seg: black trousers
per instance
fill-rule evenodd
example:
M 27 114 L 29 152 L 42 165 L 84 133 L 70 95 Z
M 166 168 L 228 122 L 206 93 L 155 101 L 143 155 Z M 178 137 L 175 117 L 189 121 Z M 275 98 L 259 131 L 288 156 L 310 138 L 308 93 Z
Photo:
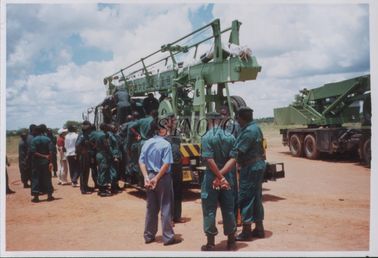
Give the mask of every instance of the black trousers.
M 69 165 L 69 169 L 71 181 L 72 183 L 77 184 L 78 178 L 79 180 L 80 172 L 79 163 L 76 157 L 77 156 L 67 156 L 67 160 Z
M 117 121 L 119 124 L 120 125 L 126 122 L 126 117 L 131 114 L 131 106 L 120 106 L 122 107 L 117 107 Z
M 97 188 L 98 188 L 97 180 L 98 176 L 98 170 L 97 166 L 96 157 L 90 156 L 91 160 L 90 162 L 91 174 L 92 179 L 94 183 L 94 187 Z
M 180 219 L 181 219 L 182 213 L 182 190 L 183 186 L 182 182 L 183 178 L 182 169 L 182 164 L 172 164 L 172 168 L 171 166 L 172 172 L 173 192 L 173 220 L 176 221 Z
M 22 160 L 20 161 L 19 162 L 19 169 L 21 177 L 21 180 L 23 184 L 27 184 L 28 182 L 29 179 L 30 181 L 30 176 L 28 172 L 27 160 Z
M 52 157 L 51 161 L 53 165 L 53 171 L 55 176 L 58 169 L 57 160 L 57 153 L 55 152 L 56 153 L 52 153 L 51 159 Z
M 31 191 L 32 195 L 39 195 L 40 192 L 45 192 L 48 194 L 52 194 L 53 192 L 53 188 L 51 178 L 51 172 L 49 171 L 48 164 L 40 164 L 36 162 L 33 162 L 32 172 L 31 187 Z
M 88 192 L 89 190 L 88 184 L 90 167 L 90 156 L 88 155 L 81 155 L 79 160 L 80 164 L 80 189 L 82 193 L 84 192 Z

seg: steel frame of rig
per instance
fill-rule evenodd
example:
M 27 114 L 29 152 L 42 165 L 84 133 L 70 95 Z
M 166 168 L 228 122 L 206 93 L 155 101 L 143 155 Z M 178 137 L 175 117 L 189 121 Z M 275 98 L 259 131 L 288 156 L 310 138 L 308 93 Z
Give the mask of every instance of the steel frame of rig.
M 221 30 L 220 19 L 216 20 L 168 44 L 164 45 L 159 49 L 135 62 L 104 78 L 104 83 L 107 89 L 107 96 L 113 95 L 120 87 L 126 89 L 131 99 L 138 101 L 149 93 L 157 93 L 164 94 L 165 98 L 160 101 L 158 112 L 159 116 L 172 112 L 177 118 L 179 122 L 182 143 L 180 149 L 183 159 L 183 181 L 200 183 L 203 173 L 204 167 L 201 161 L 200 139 L 206 131 L 205 116 L 207 112 L 219 111 L 223 107 L 227 108 L 232 119 L 238 108 L 247 105 L 241 96 L 231 96 L 229 92 L 229 83 L 251 80 L 255 80 L 261 69 L 250 49 L 239 45 L 239 31 L 241 24 L 238 20 L 234 20 L 229 28 Z M 194 50 L 193 59 L 196 59 L 200 45 L 213 39 L 211 50 L 201 56 L 197 63 L 187 65 L 177 60 L 177 56 Z M 269 180 L 284 177 L 284 168 L 283 163 L 268 163 L 265 179 Z M 180 45 L 179 43 L 192 37 L 210 28 L 213 34 L 189 45 Z M 99 124 L 102 120 L 101 104 L 95 108 L 95 123 Z M 229 42 L 225 47 L 222 43 L 221 36 L 230 30 Z M 163 64 L 163 69 L 155 67 Z

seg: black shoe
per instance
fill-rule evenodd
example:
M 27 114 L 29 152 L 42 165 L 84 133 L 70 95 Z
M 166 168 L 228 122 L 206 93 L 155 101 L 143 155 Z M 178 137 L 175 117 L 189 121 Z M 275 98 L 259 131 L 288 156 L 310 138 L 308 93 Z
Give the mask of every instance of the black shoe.
M 49 197 L 48 195 L 47 201 L 51 201 L 55 200 L 55 199 L 51 194 Z
M 263 230 L 259 230 L 256 229 L 252 230 L 252 234 L 251 232 L 252 237 L 261 238 L 265 238 L 265 232 Z
M 112 196 L 112 194 L 108 192 L 100 192 L 97 194 L 101 197 L 107 197 Z
M 155 238 L 150 238 L 152 239 L 145 239 L 145 244 L 147 244 L 151 243 L 155 241 Z
M 31 188 L 31 186 L 29 184 L 25 183 L 23 187 L 26 188 Z
M 111 194 L 115 194 L 114 195 L 119 193 L 119 191 L 115 189 L 111 189 Z
M 215 245 L 207 243 L 206 245 L 202 245 L 201 247 L 201 251 L 213 251 L 215 247 Z
M 88 191 L 83 191 L 80 193 L 84 195 L 91 194 L 93 193 L 89 191 Z
M 235 240 L 238 241 L 252 241 L 252 234 L 250 233 L 243 232 L 241 233 L 238 235 L 237 235 Z
M 123 191 L 119 188 L 112 188 L 111 191 L 112 194 L 117 194 L 122 192 Z
M 230 241 L 229 239 L 227 242 L 227 250 L 230 251 L 235 251 L 237 248 L 235 240 L 236 239 Z
M 164 243 L 164 246 L 172 245 L 177 244 L 182 242 L 182 239 L 178 239 L 174 238 L 168 241 L 169 242 Z
M 236 249 L 236 247 L 235 236 L 233 232 L 232 234 L 228 235 L 227 244 L 227 250 L 230 251 L 235 251 Z
M 16 192 L 8 188 L 6 191 L 6 194 L 13 194 Z
M 39 201 L 39 200 L 38 196 L 35 196 L 31 201 L 35 203 L 38 203 Z

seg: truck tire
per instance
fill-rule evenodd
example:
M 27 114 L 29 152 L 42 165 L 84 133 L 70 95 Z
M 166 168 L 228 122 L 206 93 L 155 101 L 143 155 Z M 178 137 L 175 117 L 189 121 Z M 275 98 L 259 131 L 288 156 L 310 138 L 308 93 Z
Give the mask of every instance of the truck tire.
M 243 107 L 247 106 L 246 103 L 242 97 L 234 95 L 235 96 L 230 96 L 231 100 L 232 107 L 235 114 L 236 114 L 237 110 L 241 107 Z
M 314 136 L 310 134 L 307 134 L 304 140 L 304 151 L 305 155 L 308 159 L 312 159 L 314 160 L 319 158 L 319 154 L 320 154 L 316 146 L 316 140 Z
M 360 145 L 360 150 L 362 162 L 369 167 L 370 167 L 371 161 L 371 138 L 367 138 L 362 141 Z
M 297 134 L 294 134 L 290 136 L 289 145 L 290 151 L 292 155 L 296 157 L 300 157 L 303 156 L 303 146 L 302 142 L 300 138 Z

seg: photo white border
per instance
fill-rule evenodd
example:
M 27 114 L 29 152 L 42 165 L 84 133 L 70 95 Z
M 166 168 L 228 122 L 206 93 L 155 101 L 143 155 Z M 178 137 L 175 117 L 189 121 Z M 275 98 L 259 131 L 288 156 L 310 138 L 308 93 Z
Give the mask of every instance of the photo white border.
M 104 0 L 100 1 L 86 0 L 41 0 L 37 1 L 27 0 L 2 0 L 0 8 L 1 14 L 1 38 L 0 45 L 1 53 L 0 57 L 1 61 L 0 65 L 1 69 L 0 108 L 0 166 L 3 171 L 0 176 L 0 257 L 38 257 L 42 256 L 51 257 L 60 256 L 81 257 L 85 256 L 98 257 L 117 257 L 121 256 L 136 257 L 159 257 L 176 256 L 195 257 L 202 256 L 229 257 L 233 256 L 244 257 L 256 256 L 261 257 L 318 257 L 322 256 L 327 257 L 348 257 L 378 256 L 378 225 L 377 221 L 378 215 L 378 190 L 377 157 L 376 146 L 378 146 L 377 127 L 378 119 L 375 115 L 374 111 L 378 110 L 378 92 L 377 88 L 378 78 L 378 67 L 377 63 L 378 53 L 377 29 L 378 19 L 378 1 L 370 0 L 361 1 L 355 0 L 336 0 L 328 1 L 324 0 L 292 1 L 288 0 L 284 1 L 262 0 L 257 1 L 243 0 L 232 1 L 232 3 L 276 4 L 354 4 L 358 3 L 365 4 L 369 4 L 369 19 L 370 55 L 371 92 L 372 104 L 372 146 L 374 146 L 372 150 L 371 175 L 370 182 L 370 240 L 369 244 L 370 250 L 366 251 L 324 252 L 247 252 L 240 251 L 234 252 L 214 252 L 210 253 L 198 252 L 168 252 L 150 251 L 146 252 L 126 251 L 92 251 L 86 252 L 68 251 L 56 252 L 58 251 L 38 252 L 14 252 L 5 250 L 5 216 L 6 212 L 5 197 L 5 175 L 4 171 L 5 167 L 6 141 L 6 86 L 6 4 L 24 4 L 28 3 L 53 4 L 67 4 L 100 3 L 108 4 L 119 3 L 214 3 L 230 3 L 230 0 L 223 0 L 203 1 L 199 0 L 185 1 L 162 0 L 156 1 L 135 0 L 115 1 Z

